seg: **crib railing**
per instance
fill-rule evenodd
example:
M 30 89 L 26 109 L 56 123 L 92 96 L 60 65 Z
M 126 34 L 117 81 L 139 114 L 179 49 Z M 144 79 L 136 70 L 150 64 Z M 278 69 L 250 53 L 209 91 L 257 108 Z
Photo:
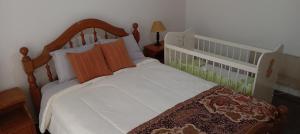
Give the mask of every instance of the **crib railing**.
M 271 52 L 271 51 L 263 49 L 245 45 L 221 40 L 207 37 L 202 36 L 198 35 L 195 35 L 195 45 L 194 49 L 199 51 L 200 52 L 206 52 L 210 54 L 213 54 L 221 56 L 230 58 L 236 60 L 244 62 L 255 65 L 257 65 L 259 59 L 262 55 L 262 54 L 267 52 Z
M 193 37 L 182 36 L 182 38 L 177 39 L 177 43 L 171 43 L 167 41 L 165 44 L 165 64 L 169 65 L 173 67 L 191 74 L 206 80 L 214 82 L 220 85 L 226 86 L 231 88 L 239 92 L 250 95 L 252 95 L 255 84 L 255 80 L 257 76 L 258 68 L 258 62 L 259 60 L 265 52 L 269 52 L 268 50 L 260 49 L 253 47 L 229 42 L 220 40 L 197 35 L 193 35 Z M 184 38 L 189 38 L 189 41 L 188 41 Z M 195 41 L 190 41 L 191 39 Z

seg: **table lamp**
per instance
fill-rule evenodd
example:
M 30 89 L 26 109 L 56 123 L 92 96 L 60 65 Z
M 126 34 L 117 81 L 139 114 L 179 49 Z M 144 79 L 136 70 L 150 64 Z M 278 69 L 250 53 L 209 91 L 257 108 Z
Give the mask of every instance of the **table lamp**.
M 164 32 L 166 29 L 162 22 L 160 21 L 154 21 L 152 27 L 151 32 L 156 32 L 157 40 L 156 44 L 155 45 L 159 46 L 160 44 L 160 32 Z

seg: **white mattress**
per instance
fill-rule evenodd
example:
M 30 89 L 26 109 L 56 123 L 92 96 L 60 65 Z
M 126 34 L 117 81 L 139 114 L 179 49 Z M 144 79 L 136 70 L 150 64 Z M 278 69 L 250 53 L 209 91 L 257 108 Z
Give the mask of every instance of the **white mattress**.
M 40 116 L 40 129 L 43 133 L 47 128 L 51 134 L 123 134 L 143 123 L 153 118 L 161 113 L 177 104 L 190 98 L 216 85 L 215 84 L 198 78 L 183 72 L 174 69 L 158 62 L 152 59 L 147 59 L 137 64 L 137 67 L 125 69 L 119 71 L 110 76 L 101 77 L 82 84 L 77 84 L 73 82 L 64 88 L 53 94 L 44 102 L 45 106 L 44 106 Z

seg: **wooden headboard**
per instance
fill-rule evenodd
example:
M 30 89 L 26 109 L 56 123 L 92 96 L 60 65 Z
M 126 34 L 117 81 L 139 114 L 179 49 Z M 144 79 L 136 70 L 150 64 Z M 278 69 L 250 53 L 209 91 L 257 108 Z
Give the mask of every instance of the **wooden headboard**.
M 73 37 L 79 34 L 83 45 L 87 44 L 86 43 L 85 35 L 83 31 L 87 29 L 93 29 L 92 33 L 94 38 L 94 42 L 98 42 L 97 29 L 102 29 L 105 33 L 105 38 L 108 38 L 108 33 L 117 37 L 123 37 L 129 35 L 124 29 L 116 27 L 106 22 L 100 20 L 94 19 L 86 19 L 78 22 L 74 24 L 70 27 L 63 33 L 59 37 L 49 44 L 45 46 L 41 54 L 37 58 L 32 58 L 28 56 L 29 49 L 26 47 L 21 47 L 20 52 L 23 56 L 22 61 L 24 70 L 27 75 L 30 93 L 32 97 L 33 102 L 36 112 L 39 112 L 40 109 L 41 95 L 40 87 L 38 86 L 36 78 L 34 74 L 35 70 L 41 67 L 45 66 L 48 78 L 50 82 L 54 81 L 53 74 L 50 69 L 49 62 L 51 59 L 50 52 L 63 48 L 67 44 L 72 48 L 74 47 L 72 40 Z M 139 42 L 140 36 L 138 29 L 138 24 L 134 22 L 133 27 L 133 31 L 132 33 L 136 41 Z

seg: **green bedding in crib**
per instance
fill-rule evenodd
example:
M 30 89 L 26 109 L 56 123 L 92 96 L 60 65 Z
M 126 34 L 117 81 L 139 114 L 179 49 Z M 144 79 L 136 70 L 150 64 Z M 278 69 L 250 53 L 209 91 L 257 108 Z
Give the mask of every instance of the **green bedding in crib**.
M 251 76 L 244 75 L 244 77 L 249 77 L 247 78 L 239 78 L 238 80 L 234 80 L 226 78 L 221 75 L 217 73 L 212 70 L 206 69 L 205 66 L 204 61 L 203 63 L 199 60 L 195 60 L 194 64 L 188 62 L 186 63 L 179 64 L 179 62 L 173 62 L 165 63 L 168 65 L 175 68 L 193 75 L 206 80 L 216 83 L 220 85 L 228 87 L 238 92 L 248 95 L 252 95 L 253 86 L 254 82 L 254 78 L 255 77 Z

